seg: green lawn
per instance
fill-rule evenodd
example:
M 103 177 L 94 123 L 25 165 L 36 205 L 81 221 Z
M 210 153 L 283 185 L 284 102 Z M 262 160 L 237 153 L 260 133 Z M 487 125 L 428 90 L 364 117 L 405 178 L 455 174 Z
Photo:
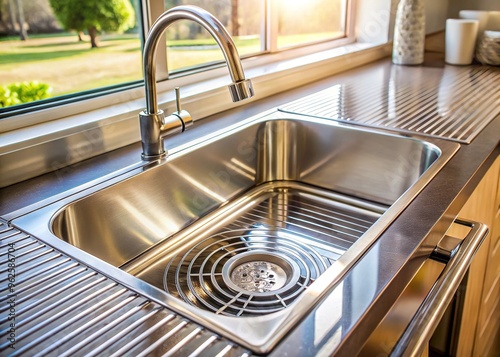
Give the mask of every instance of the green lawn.
M 142 65 L 141 44 L 139 38 L 132 34 L 100 36 L 99 40 L 100 48 L 91 49 L 88 41 L 78 42 L 76 34 L 67 34 L 30 36 L 27 41 L 20 41 L 16 38 L 6 38 L 0 39 L 0 85 L 5 85 L 16 82 L 31 81 L 37 81 L 49 84 L 52 88 L 52 95 L 54 96 L 142 79 Z M 169 70 L 190 67 L 200 63 L 222 60 L 222 54 L 215 44 L 212 39 L 169 41 L 168 45 L 172 47 L 169 53 L 168 62 Z M 260 51 L 260 40 L 255 37 L 234 38 L 240 55 L 255 53 Z M 315 39 L 323 38 L 325 34 L 308 34 L 310 35 L 279 37 L 279 44 L 283 45 Z
M 14 38 L 2 39 L 0 43 L 0 85 L 5 85 L 10 83 L 35 80 L 48 84 L 52 87 L 54 96 L 91 89 L 98 87 L 138 80 L 142 78 L 142 63 L 141 46 L 139 38 L 132 35 L 101 36 L 99 40 L 99 48 L 91 49 L 88 41 L 78 42 L 76 34 L 72 35 L 32 36 L 24 42 Z M 207 62 L 222 59 L 222 54 L 218 48 L 205 48 L 213 42 L 205 40 L 196 40 L 192 41 L 169 41 L 169 45 L 174 46 L 169 57 L 169 68 L 174 69 L 190 67 L 202 62 Z M 241 54 L 259 50 L 259 45 L 257 39 L 238 40 Z
M 102 38 L 100 43 L 101 47 L 96 49 L 91 49 L 89 42 L 78 42 L 77 35 L 71 36 L 57 36 L 31 37 L 26 41 L 13 40 L 0 42 L 0 86 L 16 82 L 37 80 L 48 84 L 52 87 L 54 96 L 123 82 L 141 79 L 141 45 L 139 39 L 128 35 L 117 37 Z

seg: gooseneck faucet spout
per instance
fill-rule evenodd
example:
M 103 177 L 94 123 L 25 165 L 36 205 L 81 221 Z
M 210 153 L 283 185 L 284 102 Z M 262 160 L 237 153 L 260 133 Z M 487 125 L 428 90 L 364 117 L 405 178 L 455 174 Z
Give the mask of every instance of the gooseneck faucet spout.
M 165 155 L 162 138 L 166 134 L 185 130 L 186 126 L 192 124 L 192 119 L 188 112 L 181 110 L 178 91 L 176 92 L 177 100 L 177 111 L 167 117 L 158 107 L 156 91 L 156 75 L 155 60 L 156 52 L 161 36 L 170 25 L 179 20 L 191 20 L 203 26 L 214 38 L 222 51 L 233 83 L 228 86 L 233 101 L 238 101 L 254 96 L 253 88 L 250 80 L 246 79 L 236 47 L 231 37 L 222 24 L 210 13 L 196 6 L 177 6 L 163 13 L 152 26 L 144 47 L 143 59 L 145 87 L 146 109 L 140 113 L 141 138 L 143 149 L 142 159 L 153 160 Z

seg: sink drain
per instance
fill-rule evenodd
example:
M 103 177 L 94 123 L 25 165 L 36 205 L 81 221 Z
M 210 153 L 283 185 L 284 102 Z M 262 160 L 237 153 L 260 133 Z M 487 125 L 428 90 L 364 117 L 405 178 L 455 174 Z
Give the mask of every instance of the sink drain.
M 192 304 L 222 315 L 235 316 L 262 315 L 279 311 L 290 305 L 327 267 L 328 261 L 309 246 L 291 236 L 280 236 L 279 232 L 262 228 L 254 228 L 250 230 L 233 230 L 217 233 L 194 245 L 182 255 L 177 255 L 170 261 L 165 269 L 163 279 L 165 290 L 172 295 Z
M 222 271 L 222 276 L 227 286 L 234 291 L 246 293 L 250 292 L 262 296 L 279 294 L 291 288 L 296 285 L 300 277 L 300 268 L 294 261 L 285 256 L 278 253 L 272 253 L 261 251 L 250 251 L 236 255 L 229 259 L 224 265 Z

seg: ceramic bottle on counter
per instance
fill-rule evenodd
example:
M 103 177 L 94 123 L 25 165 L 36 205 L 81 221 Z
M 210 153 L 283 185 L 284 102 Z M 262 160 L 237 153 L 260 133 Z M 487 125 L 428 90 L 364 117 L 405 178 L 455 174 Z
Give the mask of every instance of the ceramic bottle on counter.
M 415 65 L 422 64 L 424 60 L 425 28 L 425 19 L 424 0 L 400 0 L 397 9 L 394 33 L 393 46 L 393 52 L 392 59 L 393 63 L 403 65 Z

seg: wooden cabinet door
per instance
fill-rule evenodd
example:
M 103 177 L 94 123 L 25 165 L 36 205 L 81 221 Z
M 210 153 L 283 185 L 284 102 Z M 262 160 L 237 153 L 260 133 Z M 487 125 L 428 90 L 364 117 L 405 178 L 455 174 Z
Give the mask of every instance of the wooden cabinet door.
M 483 178 L 460 212 L 458 217 L 484 223 L 489 227 L 490 232 L 472 261 L 469 272 L 469 276 L 458 345 L 457 356 L 462 357 L 479 356 L 483 357 L 488 347 L 493 344 L 499 325 L 499 318 L 485 319 L 484 316 L 496 310 L 486 311 L 484 303 L 491 289 L 492 279 L 488 281 L 489 286 L 485 286 L 485 278 L 489 265 L 494 263 L 493 253 L 498 246 L 492 244 L 492 234 L 495 230 L 498 208 L 500 164 L 500 156 Z M 452 226 L 447 234 L 458 237 L 462 234 L 456 226 Z M 484 334 L 485 330 L 490 332 L 488 337 Z M 488 327 L 496 330 L 489 331 Z M 484 323 L 490 324 L 487 328 Z M 493 283 L 498 280 L 493 279 Z

